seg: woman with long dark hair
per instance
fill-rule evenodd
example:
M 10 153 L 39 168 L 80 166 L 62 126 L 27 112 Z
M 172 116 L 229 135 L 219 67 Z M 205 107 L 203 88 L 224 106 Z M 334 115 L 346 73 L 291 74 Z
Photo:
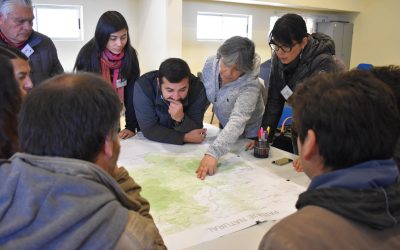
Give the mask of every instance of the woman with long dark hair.
M 133 104 L 133 89 L 134 83 L 140 74 L 139 64 L 136 51 L 131 45 L 128 26 L 124 17 L 118 11 L 107 11 L 102 15 L 98 21 L 95 32 L 95 36 L 87 43 L 81 49 L 77 57 L 74 68 L 75 71 L 84 71 L 97 73 L 110 82 L 119 95 L 121 102 L 125 107 L 126 128 L 119 132 L 119 137 L 123 139 L 132 137 L 139 128 Z
M 0 55 L 4 56 L 9 59 L 13 67 L 14 72 L 14 76 L 19 86 L 22 97 L 26 96 L 29 90 L 33 88 L 33 84 L 31 80 L 30 75 L 31 70 L 28 57 L 16 48 L 10 46 L 4 45 L 0 45 Z
M 19 86 L 14 76 L 14 73 L 12 65 L 9 59 L 1 55 L 0 56 L 0 80 L 1 78 L 0 85 L 0 142 L 0 159 L 7 159 L 13 155 L 18 149 L 17 119 L 17 115 L 20 109 L 21 101 L 22 98 Z

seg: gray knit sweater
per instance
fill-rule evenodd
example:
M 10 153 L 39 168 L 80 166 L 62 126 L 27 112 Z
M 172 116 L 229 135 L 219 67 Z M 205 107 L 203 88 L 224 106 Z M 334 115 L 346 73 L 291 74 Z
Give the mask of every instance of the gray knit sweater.
M 218 159 L 222 156 L 227 153 L 231 145 L 242 135 L 247 138 L 256 137 L 261 124 L 264 108 L 264 104 L 260 89 L 260 84 L 258 79 L 259 71 L 259 57 L 255 60 L 253 72 L 245 74 L 240 77 L 236 80 L 225 85 L 219 88 L 219 60 L 216 56 L 212 56 L 207 59 L 202 72 L 204 87 L 205 87 L 208 100 L 213 104 L 215 114 L 223 127 L 223 129 L 209 148 L 206 153 Z

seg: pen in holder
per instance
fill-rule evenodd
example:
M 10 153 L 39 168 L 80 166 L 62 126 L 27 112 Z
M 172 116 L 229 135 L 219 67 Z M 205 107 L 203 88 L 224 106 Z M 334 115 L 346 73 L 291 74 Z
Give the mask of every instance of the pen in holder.
M 255 141 L 254 150 L 254 156 L 258 158 L 266 158 L 269 156 L 269 152 L 270 148 L 269 144 L 267 140 L 257 140 Z

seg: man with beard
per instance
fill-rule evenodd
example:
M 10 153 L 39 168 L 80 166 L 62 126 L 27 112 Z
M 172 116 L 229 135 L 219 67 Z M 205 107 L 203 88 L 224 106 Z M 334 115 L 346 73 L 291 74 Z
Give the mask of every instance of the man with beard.
M 140 77 L 135 83 L 134 92 L 134 105 L 139 126 L 144 136 L 150 140 L 167 143 L 180 145 L 186 143 L 199 143 L 203 142 L 206 135 L 206 131 L 203 127 L 203 119 L 206 108 L 208 104 L 204 87 L 202 83 L 198 78 L 191 74 L 189 66 L 184 60 L 177 58 L 170 58 L 161 63 L 159 70 L 149 72 Z

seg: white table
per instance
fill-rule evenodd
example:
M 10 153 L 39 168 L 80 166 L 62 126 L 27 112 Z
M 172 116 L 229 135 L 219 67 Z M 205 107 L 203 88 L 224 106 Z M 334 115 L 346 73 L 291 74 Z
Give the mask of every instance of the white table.
M 243 159 L 263 168 L 281 177 L 305 187 L 309 185 L 309 180 L 304 173 L 298 173 L 294 171 L 291 163 L 281 166 L 272 165 L 272 161 L 284 157 L 294 159 L 297 157 L 292 154 L 275 148 L 271 148 L 268 158 L 264 159 L 255 158 L 253 155 L 253 151 L 244 151 L 247 140 L 245 139 L 241 139 L 232 147 L 230 152 L 240 155 Z M 187 248 L 192 250 L 209 249 L 229 249 L 233 250 L 238 249 L 257 249 L 258 245 L 266 231 L 275 223 L 271 221 L 267 221 L 250 227 L 240 231 L 223 236 L 214 240 L 209 241 Z M 131 152 L 125 152 L 126 145 L 139 140 L 141 145 L 155 143 L 143 138 L 143 135 L 139 134 L 139 135 L 125 141 L 121 141 L 121 157 L 123 158 L 130 157 Z M 205 125 L 208 130 L 207 136 L 208 138 L 205 144 L 211 143 L 218 133 L 219 129 L 210 125 Z M 162 148 L 168 148 L 172 151 L 176 150 L 177 147 L 185 147 L 191 150 L 195 150 L 198 145 L 192 144 L 188 144 L 181 146 L 162 144 Z
M 214 240 L 210 241 L 191 247 L 187 248 L 189 250 L 210 250 L 231 249 L 229 250 L 257 249 L 260 242 L 265 233 L 275 224 L 275 222 L 267 221 L 228 235 L 223 236 Z M 290 153 L 275 148 L 271 148 L 269 159 L 258 159 L 249 155 L 248 160 L 272 172 L 277 174 L 282 177 L 305 187 L 307 187 L 310 181 L 304 173 L 298 173 L 294 171 L 291 163 L 283 166 L 274 166 L 271 161 L 283 157 L 288 157 L 292 159 L 296 159 L 296 156 Z

